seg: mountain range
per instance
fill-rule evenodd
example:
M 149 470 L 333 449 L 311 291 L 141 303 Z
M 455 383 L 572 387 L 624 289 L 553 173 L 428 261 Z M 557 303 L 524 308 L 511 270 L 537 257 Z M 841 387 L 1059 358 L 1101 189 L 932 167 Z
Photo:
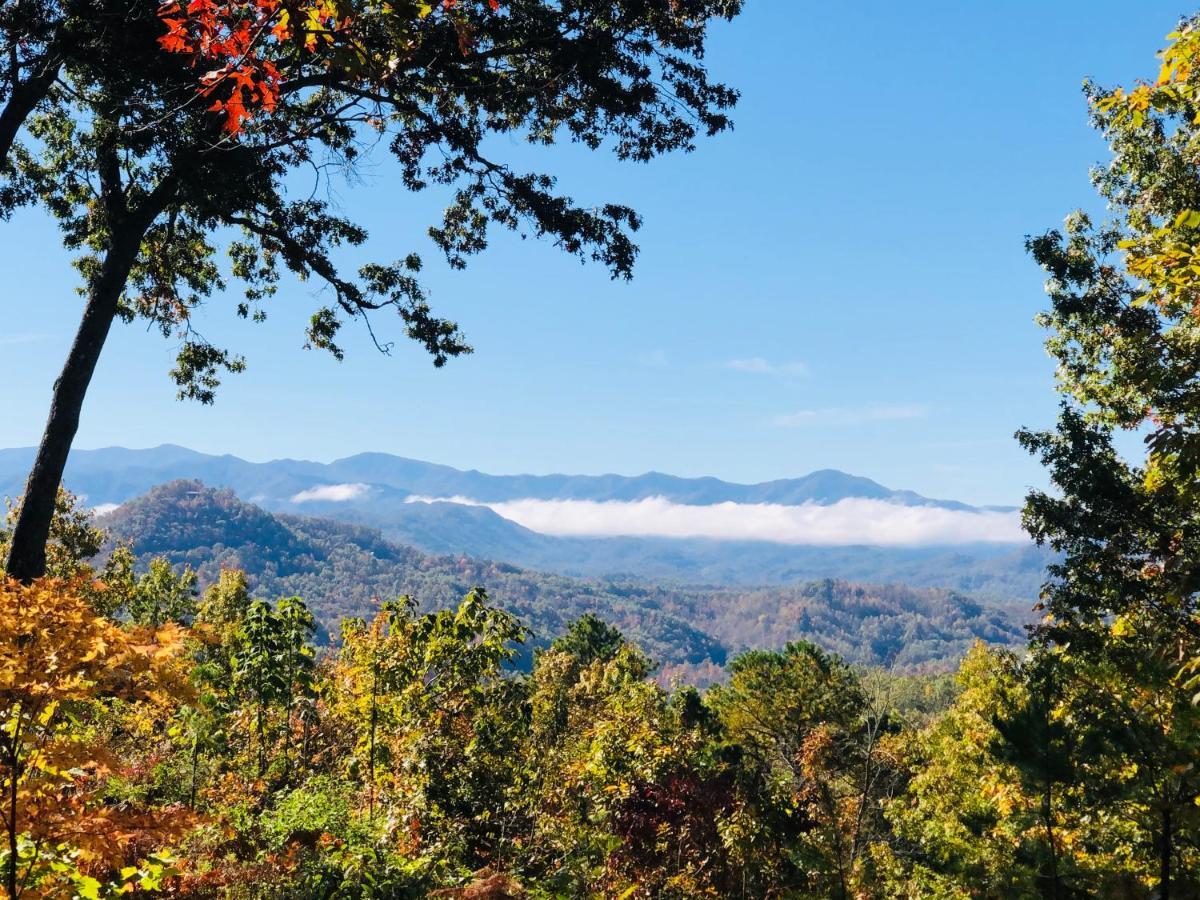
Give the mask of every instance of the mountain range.
M 793 584 L 828 578 L 950 589 L 998 599 L 1033 599 L 1041 583 L 1049 553 L 1015 537 L 1015 512 L 1005 508 L 982 508 L 888 488 L 871 480 L 830 469 L 795 478 L 746 485 L 709 478 L 685 478 L 654 472 L 638 475 L 492 475 L 379 453 L 365 453 L 326 463 L 289 459 L 255 463 L 230 455 L 208 455 L 174 445 L 144 449 L 110 448 L 72 452 L 63 483 L 101 511 L 124 503 L 163 483 L 184 478 L 231 490 L 240 498 L 273 513 L 313 515 L 378 529 L 384 537 L 428 553 L 497 560 L 574 577 L 610 577 L 694 585 L 739 586 Z M 923 526 L 936 519 L 932 539 L 910 543 L 875 543 L 869 538 L 880 519 L 897 518 Z M 18 496 L 33 457 L 33 448 L 0 450 L 0 494 Z M 975 531 L 957 532 L 960 523 L 976 530 L 979 523 L 1003 525 L 1002 539 L 971 539 Z M 679 534 L 650 534 L 665 512 L 685 525 Z M 691 520 L 718 524 L 713 534 L 688 528 Z M 517 520 L 532 507 L 536 528 Z M 793 530 L 773 540 L 777 520 Z M 599 519 L 602 534 L 579 533 Z M 749 527 L 726 528 L 722 523 L 749 519 Z M 637 533 L 617 533 L 632 519 Z M 842 529 L 829 540 L 820 528 Z M 834 518 L 833 526 L 810 524 Z M 614 511 L 625 518 L 611 525 Z
M 120 503 L 172 478 L 192 478 L 233 488 L 237 492 L 280 504 L 316 487 L 354 484 L 395 496 L 468 497 L 480 502 L 498 502 L 519 499 L 564 499 L 606 501 L 628 501 L 657 497 L 684 504 L 708 505 L 726 502 L 797 505 L 805 502 L 830 503 L 852 497 L 963 510 L 976 509 L 965 503 L 927 498 L 910 491 L 888 489 L 872 480 L 831 469 L 820 470 L 801 477 L 744 485 L 709 477 L 685 478 L 654 472 L 635 476 L 605 475 L 493 475 L 380 453 L 363 453 L 326 463 L 284 458 L 256 464 L 232 455 L 208 455 L 176 445 L 167 444 L 145 449 L 110 448 L 72 451 L 64 481 L 87 494 L 92 504 Z M 35 448 L 0 449 L 0 493 L 18 493 L 34 458 Z

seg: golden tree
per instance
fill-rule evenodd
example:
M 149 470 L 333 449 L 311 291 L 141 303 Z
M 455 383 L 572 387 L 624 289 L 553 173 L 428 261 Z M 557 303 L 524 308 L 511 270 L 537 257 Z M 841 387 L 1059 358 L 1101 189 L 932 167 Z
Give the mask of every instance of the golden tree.
M 5 843 L 0 855 L 8 898 L 46 893 L 52 873 L 48 861 L 68 855 L 84 867 L 100 872 L 128 861 L 128 853 L 170 841 L 187 822 L 179 810 L 143 811 L 103 800 L 106 777 L 121 768 L 108 749 L 98 719 L 107 704 L 117 701 L 135 702 L 149 714 L 186 693 L 184 629 L 174 624 L 155 629 L 125 629 L 95 613 L 86 596 L 96 585 L 48 578 L 24 585 L 12 579 L 0 579 L 0 815 Z

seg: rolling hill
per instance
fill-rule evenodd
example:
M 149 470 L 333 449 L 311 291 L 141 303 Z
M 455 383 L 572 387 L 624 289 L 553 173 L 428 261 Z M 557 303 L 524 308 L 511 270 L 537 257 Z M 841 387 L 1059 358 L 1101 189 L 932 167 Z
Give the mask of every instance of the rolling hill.
M 156 487 L 98 519 L 113 541 L 129 541 L 143 564 L 157 554 L 198 569 L 203 583 L 214 580 L 223 566 L 245 568 L 258 595 L 269 597 L 300 595 L 309 602 L 327 631 L 334 631 L 341 616 L 368 615 L 379 600 L 409 593 L 428 608 L 446 606 L 476 585 L 487 589 L 495 602 L 519 615 L 534 631 L 536 646 L 561 632 L 568 622 L 586 612 L 595 612 L 640 642 L 668 672 L 701 681 L 713 677 L 730 655 L 749 647 L 775 647 L 792 640 L 809 639 L 860 663 L 910 670 L 948 665 L 976 639 L 1005 644 L 1019 643 L 1028 604 L 989 604 L 952 591 L 895 586 L 870 586 L 835 580 L 749 590 L 681 588 L 609 579 L 583 580 L 459 556 L 434 556 L 386 539 L 376 529 L 324 519 L 275 514 L 239 499 L 232 490 L 210 488 L 197 481 L 177 481 Z

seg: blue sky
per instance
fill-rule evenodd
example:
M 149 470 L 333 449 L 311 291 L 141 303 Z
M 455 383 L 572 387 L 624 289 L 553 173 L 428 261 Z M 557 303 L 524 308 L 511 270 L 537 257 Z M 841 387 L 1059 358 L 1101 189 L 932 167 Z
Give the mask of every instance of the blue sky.
M 466 272 L 449 272 L 423 235 L 445 196 L 405 194 L 386 159 L 373 160 L 336 200 L 373 232 L 369 256 L 385 260 L 422 250 L 435 309 L 459 320 L 477 353 L 436 371 L 416 347 L 399 343 L 392 358 L 378 356 L 361 330 L 346 335 L 346 362 L 302 350 L 302 324 L 315 304 L 310 287 L 286 281 L 263 326 L 233 320 L 233 296 L 216 302 L 197 321 L 201 332 L 246 354 L 249 371 L 229 378 L 212 408 L 177 402 L 167 377 L 173 346 L 140 325 L 115 327 L 87 401 L 76 447 L 172 443 L 259 460 L 284 456 L 325 459 L 376 449 L 491 472 L 668 472 L 757 482 L 834 467 L 927 494 L 981 503 L 1014 503 L 1044 475 L 1010 438 L 1016 427 L 1050 425 L 1057 402 L 1034 314 L 1044 306 L 1040 274 L 1022 251 L 1023 235 L 1055 226 L 1072 207 L 1095 206 L 1087 172 L 1105 153 L 1087 123 L 1080 81 L 1125 82 L 1154 73 L 1154 53 L 1182 10 L 1177 4 L 1088 0 L 826 4 L 751 0 L 743 18 L 715 29 L 710 70 L 743 91 L 734 132 L 703 143 L 695 153 L 634 167 L 576 148 L 506 148 L 514 160 L 558 172 L 563 188 L 581 200 L 629 202 L 646 217 L 634 282 L 612 283 L 598 266 L 581 266 L 547 245 L 500 234 Z M 9 291 L 0 304 L 0 383 L 7 386 L 0 447 L 37 443 L 50 391 L 78 316 L 77 283 L 52 223 L 30 211 L 4 225 L 0 256 Z

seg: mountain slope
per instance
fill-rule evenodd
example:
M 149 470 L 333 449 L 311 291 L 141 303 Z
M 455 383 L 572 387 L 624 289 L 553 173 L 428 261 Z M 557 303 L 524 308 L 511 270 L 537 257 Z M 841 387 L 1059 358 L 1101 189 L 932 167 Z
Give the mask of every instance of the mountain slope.
M 947 664 L 977 639 L 1014 644 L 1022 638 L 1021 620 L 1027 605 L 985 605 L 955 592 L 901 587 L 871 587 L 829 580 L 801 587 L 745 591 L 682 589 L 607 580 L 580 580 L 522 569 L 512 565 L 450 556 L 432 556 L 387 540 L 371 528 L 313 518 L 273 514 L 238 499 L 232 491 L 207 488 L 198 482 L 178 481 L 157 487 L 98 520 L 114 541 L 130 541 L 142 562 L 157 553 L 199 569 L 204 584 L 214 580 L 222 567 L 245 568 L 257 593 L 269 597 L 299 594 L 310 603 L 324 626 L 334 631 L 340 616 L 369 614 L 377 601 L 407 592 L 427 607 L 447 606 L 475 585 L 487 588 L 496 602 L 521 616 L 533 628 L 539 644 L 561 632 L 568 622 L 587 611 L 598 613 L 644 645 L 670 671 L 704 678 L 736 651 L 752 646 L 774 646 L 803 637 L 834 649 L 856 662 L 911 668 Z

